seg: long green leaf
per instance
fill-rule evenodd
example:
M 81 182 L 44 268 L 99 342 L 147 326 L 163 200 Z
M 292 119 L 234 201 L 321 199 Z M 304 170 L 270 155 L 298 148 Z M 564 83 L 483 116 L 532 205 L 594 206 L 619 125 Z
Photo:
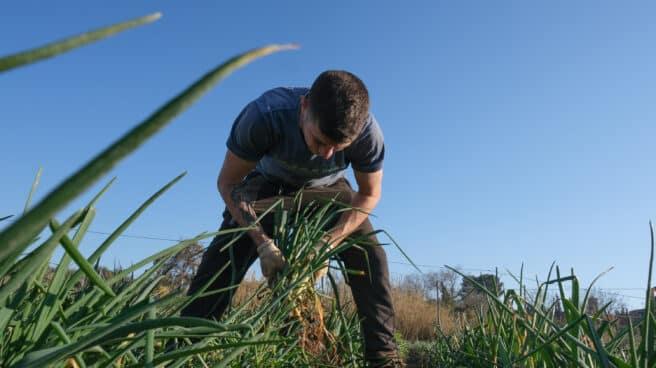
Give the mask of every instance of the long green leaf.
M 56 322 L 51 322 L 50 324 L 59 338 L 61 339 L 64 344 L 68 344 L 72 342 L 71 341 L 70 337 L 69 337 L 61 326 L 61 325 Z M 83 359 L 81 354 L 77 354 L 74 358 L 79 366 L 81 367 L 79 368 L 86 368 L 86 364 L 84 360 Z
M 37 48 L 0 58 L 0 73 L 15 68 L 52 57 L 70 50 L 112 35 L 136 26 L 154 21 L 161 17 L 161 13 L 156 13 L 144 17 L 98 29 L 59 41 Z
M 407 261 L 411 263 L 411 264 L 417 271 L 421 273 L 421 271 L 418 267 L 412 260 L 405 252 L 403 249 L 386 230 L 378 230 L 387 236 L 393 243 L 397 249 L 404 257 Z
M 40 167 L 33 182 L 32 187 L 28 196 L 24 209 L 23 214 L 27 213 L 28 210 L 31 203 L 32 198 L 38 184 L 42 171 L 42 167 Z
M 157 335 L 162 336 L 184 336 L 189 335 L 188 331 L 197 330 L 211 331 L 215 333 L 236 332 L 247 332 L 252 330 L 252 326 L 242 323 L 224 323 L 209 319 L 197 317 L 165 317 L 157 319 L 147 319 L 140 321 L 127 324 L 115 330 L 104 338 L 108 341 L 121 339 L 133 333 L 140 333 L 150 329 L 166 329 L 176 327 L 183 327 L 183 330 L 176 330 L 172 329 Z M 91 331 L 108 327 L 111 323 L 106 322 L 93 325 L 87 325 L 76 328 L 69 328 L 70 332 Z M 172 298 L 168 304 L 181 302 L 185 297 L 176 299 Z M 143 305 L 147 303 L 145 301 L 139 304 Z
M 165 304 L 171 301 L 175 297 L 171 295 L 149 304 L 150 303 L 144 303 L 128 309 L 114 319 L 110 320 L 107 326 L 93 331 L 76 342 L 58 347 L 41 350 L 29 353 L 20 361 L 16 364 L 16 368 L 29 367 L 44 367 L 52 364 L 68 356 L 74 355 L 104 340 L 106 336 L 119 329 L 134 319 L 145 314 L 145 313 L 161 304 Z
M 9 323 L 15 311 L 12 309 L 0 306 L 0 333 L 4 333 L 5 329 Z
M 112 185 L 116 180 L 116 177 L 114 177 L 103 188 L 90 202 L 87 206 L 87 207 L 91 207 L 95 206 L 96 202 L 101 198 Z
M 180 349 L 172 353 L 164 354 L 157 357 L 153 362 L 155 365 L 159 365 L 168 361 L 187 356 L 200 353 L 223 350 L 231 348 L 235 348 L 239 349 L 247 346 L 260 345 L 268 345 L 279 344 L 283 341 L 277 340 L 244 340 L 233 343 L 228 343 L 203 347 L 202 348 Z M 131 366 L 127 368 L 134 368 Z
M 652 305 L 652 294 L 651 281 L 653 269 L 654 251 L 654 233 L 652 224 L 650 220 L 649 224 L 650 230 L 651 247 L 649 263 L 649 269 L 648 273 L 645 305 L 644 324 L 641 338 L 640 349 L 640 355 L 641 365 L 646 368 L 650 367 L 649 361 L 652 355 L 654 347 L 654 338 L 652 337 L 653 331 L 650 330 L 651 325 Z
M 637 367 L 636 365 L 632 365 L 625 362 L 619 358 L 615 356 L 610 355 L 609 358 L 609 359 L 613 364 L 619 368 L 633 368 Z
M 7 283 L 0 287 L 0 306 L 5 305 L 6 299 L 15 291 L 27 280 L 42 266 L 48 262 L 52 253 L 56 247 L 61 237 L 65 235 L 78 220 L 82 215 L 84 211 L 80 210 L 72 216 L 47 240 L 40 246 L 25 257 L 25 261 L 22 268 L 12 275 Z
M 638 349 L 635 342 L 635 333 L 631 316 L 629 314 L 628 319 L 629 342 L 629 349 L 630 347 L 629 355 L 630 353 L 631 362 L 635 368 L 639 366 L 638 352 Z
M 155 345 L 155 329 L 148 329 L 146 333 L 145 361 L 146 368 L 153 368 L 153 362 L 155 354 L 154 355 Z M 149 310 L 146 317 L 150 320 L 156 320 L 157 316 L 156 309 L 154 308 Z M 152 302 L 151 298 L 148 302 Z
M 147 200 L 114 231 L 92 254 L 88 259 L 88 263 L 94 263 L 99 260 L 101 256 L 104 252 L 125 230 L 131 224 L 144 212 L 146 208 L 150 206 L 154 201 L 185 176 L 187 172 L 184 172 L 176 177 L 159 190 Z M 83 274 L 81 270 L 77 270 L 69 280 L 67 284 L 67 288 L 71 287 L 81 278 Z M 107 185 L 111 185 L 114 181 L 114 179 Z M 99 195 L 105 191 L 103 190 Z M 91 203 L 95 202 L 93 199 Z
M 610 362 L 607 353 L 601 340 L 597 334 L 595 328 L 594 324 L 592 320 L 589 316 L 585 315 L 585 321 L 587 322 L 587 326 L 590 332 L 590 337 L 594 344 L 595 348 L 597 351 L 597 356 L 601 363 L 604 368 L 610 368 Z
M 63 287 L 67 275 L 69 270 L 69 266 L 71 258 L 67 251 L 65 252 L 56 269 L 45 296 L 40 304 L 39 308 L 38 317 L 33 325 L 32 338 L 33 342 L 39 340 L 42 334 L 50 324 L 56 313 L 62 304 L 64 295 L 68 290 Z M 95 209 L 92 207 L 87 210 L 83 220 L 74 237 L 72 243 L 74 247 L 78 247 L 84 234 L 95 216 Z
M 176 337 L 192 335 L 197 331 L 201 331 L 206 334 L 223 334 L 227 332 L 247 332 L 252 330 L 252 326 L 245 324 L 240 324 L 234 323 L 228 324 L 221 323 L 203 318 L 195 317 L 170 317 L 157 319 L 153 318 L 134 323 L 130 323 L 116 330 L 111 334 L 106 336 L 104 341 L 121 340 L 125 337 L 133 333 L 142 333 L 146 331 L 158 329 L 174 328 L 158 334 L 159 336 Z M 181 327 L 184 329 L 173 329 L 177 327 Z
M 61 237 L 60 242 L 64 249 L 69 255 L 71 258 L 95 285 L 105 292 L 108 296 L 117 296 L 113 291 L 96 272 L 92 266 L 77 249 L 76 245 L 65 235 Z M 59 225 L 56 220 L 52 219 L 51 222 L 51 227 L 55 232 Z
M 572 280 L 572 284 L 571 289 L 572 287 L 570 301 L 573 303 L 576 308 L 579 308 L 581 314 L 585 313 L 585 310 L 583 308 L 583 303 L 581 303 L 580 296 L 580 289 L 579 285 L 578 278 L 574 277 Z M 570 272 L 572 276 L 574 276 L 574 272 L 573 267 Z
M 296 48 L 296 45 L 271 45 L 247 52 L 231 59 L 209 72 L 172 100 L 97 156 L 53 190 L 49 195 L 27 213 L 12 224 L 0 234 L 0 260 L 9 257 L 14 258 L 28 246 L 30 240 L 34 238 L 53 215 L 89 187 L 147 140 L 160 130 L 197 100 L 214 85 L 236 69 L 258 58 L 278 51 Z
M 167 259 L 164 257 L 155 262 L 155 265 L 142 274 L 135 280 L 134 280 L 127 286 L 122 289 L 116 298 L 106 303 L 102 308 L 103 314 L 112 314 L 110 310 L 117 308 L 121 308 L 125 306 L 127 300 L 131 300 L 144 289 L 144 285 L 148 284 L 153 285 L 155 280 L 152 277 L 162 266 Z M 110 285 L 116 279 L 116 275 L 109 281 Z M 143 300 L 136 300 L 132 303 L 137 304 Z
M 584 296 L 581 306 L 581 311 L 586 312 L 589 299 L 589 298 L 593 289 L 593 285 L 604 275 L 609 272 L 614 268 L 612 266 L 605 271 L 596 276 L 588 286 L 587 290 Z
M 154 261 L 171 255 L 190 245 L 192 243 L 197 242 L 206 238 L 215 236 L 223 232 L 222 230 L 221 232 L 203 233 L 193 238 L 185 240 L 177 244 L 145 258 L 116 274 L 107 282 L 111 285 L 144 266 Z
M 149 198 L 135 211 L 96 249 L 89 258 L 88 261 L 92 263 L 96 262 L 107 248 L 140 216 L 153 202 L 167 191 L 174 185 L 184 177 L 186 176 L 187 172 L 183 172 L 165 185 Z

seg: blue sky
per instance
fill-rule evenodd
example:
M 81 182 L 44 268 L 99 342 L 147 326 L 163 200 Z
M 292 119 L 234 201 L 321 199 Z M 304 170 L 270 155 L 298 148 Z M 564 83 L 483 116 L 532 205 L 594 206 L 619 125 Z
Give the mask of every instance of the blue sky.
M 361 77 L 370 89 L 372 109 L 385 133 L 386 145 L 383 198 L 375 212 L 374 226 L 388 231 L 424 271 L 436 271 L 445 263 L 475 274 L 496 268 L 518 273 L 523 264 L 526 277 L 544 280 L 553 261 L 566 272 L 573 267 L 584 286 L 609 267 L 614 267 L 596 286 L 623 295 L 628 306 L 640 306 L 648 272 L 649 222 L 656 214 L 654 191 L 656 68 L 654 2 L 596 1 L 567 2 L 482 1 L 350 2 L 217 2 L 59 1 L 55 3 L 30 0 L 5 4 L 0 15 L 0 55 L 6 55 L 109 24 L 160 11 L 163 19 L 55 58 L 1 75 L 0 160 L 3 176 L 0 193 L 0 216 L 20 213 L 37 169 L 44 166 L 36 201 L 89 159 L 211 68 L 244 50 L 273 43 L 300 43 L 301 49 L 265 57 L 234 73 L 63 212 L 60 217 L 83 205 L 114 175 L 119 180 L 98 204 L 98 214 L 91 230 L 110 233 L 150 195 L 183 170 L 189 174 L 154 205 L 125 233 L 133 235 L 169 239 L 185 238 L 217 228 L 223 205 L 214 185 L 225 151 L 225 141 L 231 124 L 243 105 L 271 87 L 309 85 L 323 69 L 348 69 Z M 121 238 L 105 256 L 105 263 L 129 264 L 170 245 L 171 241 Z M 413 271 L 398 251 L 388 246 L 391 271 L 396 277 Z M 89 254 L 105 237 L 94 232 L 83 242 L 82 251 Z M 507 287 L 516 286 L 507 275 L 502 275 Z

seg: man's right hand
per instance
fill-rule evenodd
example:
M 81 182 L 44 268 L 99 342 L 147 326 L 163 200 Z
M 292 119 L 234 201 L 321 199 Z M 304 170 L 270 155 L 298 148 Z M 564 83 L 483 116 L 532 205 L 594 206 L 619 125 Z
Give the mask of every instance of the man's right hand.
M 270 282 L 275 279 L 276 273 L 282 271 L 285 266 L 286 261 L 281 251 L 277 248 L 272 239 L 268 239 L 257 246 L 257 251 L 259 256 L 262 274 Z

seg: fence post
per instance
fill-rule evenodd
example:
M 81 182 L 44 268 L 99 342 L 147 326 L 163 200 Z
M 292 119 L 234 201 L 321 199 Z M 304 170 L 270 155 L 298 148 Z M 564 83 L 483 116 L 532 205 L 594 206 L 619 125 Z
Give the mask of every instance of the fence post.
M 441 329 L 441 307 L 440 288 L 440 282 L 436 280 L 436 292 L 437 312 L 437 324 Z

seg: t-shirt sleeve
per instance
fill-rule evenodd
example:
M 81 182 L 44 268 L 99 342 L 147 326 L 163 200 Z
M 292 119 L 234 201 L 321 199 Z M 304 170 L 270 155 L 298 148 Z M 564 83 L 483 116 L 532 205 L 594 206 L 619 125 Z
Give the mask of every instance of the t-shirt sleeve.
M 257 107 L 255 102 L 251 102 L 243 109 L 234 122 L 226 144 L 228 149 L 241 158 L 247 161 L 256 162 L 260 160 L 264 155 L 273 145 L 273 136 L 270 123 L 264 118 Z
M 385 153 L 384 138 L 381 129 L 373 115 L 369 115 L 369 120 L 365 125 L 363 131 L 353 144 L 346 150 L 348 159 L 349 159 L 354 170 L 369 173 L 378 171 L 383 168 L 383 164 Z

